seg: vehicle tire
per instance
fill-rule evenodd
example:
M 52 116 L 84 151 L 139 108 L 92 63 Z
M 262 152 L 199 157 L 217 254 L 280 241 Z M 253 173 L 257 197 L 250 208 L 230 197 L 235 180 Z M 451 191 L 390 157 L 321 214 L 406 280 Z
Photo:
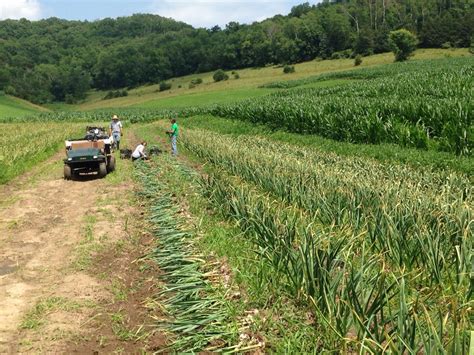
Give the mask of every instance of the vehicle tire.
M 112 155 L 111 155 L 108 160 L 108 165 L 107 169 L 109 173 L 114 171 L 115 169 L 116 161 L 114 156 Z
M 64 167 L 64 179 L 67 180 L 71 180 L 73 178 L 72 171 L 71 167 L 69 165 L 65 164 Z
M 105 162 L 103 162 L 99 164 L 99 172 L 98 174 L 100 178 L 104 178 L 107 174 L 107 166 Z

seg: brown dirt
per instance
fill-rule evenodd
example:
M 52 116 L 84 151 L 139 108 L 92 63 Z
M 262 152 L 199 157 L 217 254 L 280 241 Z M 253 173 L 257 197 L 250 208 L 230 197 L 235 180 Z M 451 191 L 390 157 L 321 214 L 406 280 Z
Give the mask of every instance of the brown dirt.
M 157 284 L 156 277 L 158 272 L 150 262 L 136 260 L 147 252 L 153 244 L 149 235 L 140 232 L 142 220 L 140 210 L 135 208 L 130 181 L 126 179 L 118 183 L 108 179 L 87 179 L 83 181 L 66 181 L 62 179 L 62 166 L 59 162 L 62 154 L 57 155 L 16 180 L 0 188 L 0 353 L 86 353 L 124 351 L 128 353 L 138 353 L 139 349 L 150 350 L 159 349 L 166 342 L 161 334 L 152 332 L 152 316 L 159 312 L 159 305 L 154 304 L 150 298 Z
M 155 263 L 145 257 L 155 245 L 152 236 L 145 232 L 141 232 L 122 249 L 110 249 L 96 258 L 93 268 L 97 274 L 105 274 L 109 276 L 106 283 L 114 296 L 103 304 L 102 308 L 95 312 L 88 337 L 77 341 L 72 341 L 67 348 L 67 353 L 77 353 L 82 354 L 122 352 L 128 354 L 134 354 L 152 352 L 162 349 L 166 344 L 166 338 L 157 331 L 154 318 L 161 314 L 161 306 L 154 300 L 153 295 L 157 293 L 159 272 Z

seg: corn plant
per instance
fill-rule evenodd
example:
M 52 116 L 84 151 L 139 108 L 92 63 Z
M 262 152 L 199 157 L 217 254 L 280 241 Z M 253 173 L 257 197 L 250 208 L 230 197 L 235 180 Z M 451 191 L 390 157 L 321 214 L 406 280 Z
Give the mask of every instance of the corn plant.
M 473 125 L 474 79 L 474 64 L 472 58 L 463 58 L 452 62 L 444 61 L 417 64 L 405 65 L 390 66 L 362 71 L 353 71 L 328 75 L 328 78 L 356 77 L 373 79 L 356 81 L 351 84 L 322 89 L 312 88 L 300 88 L 278 92 L 273 94 L 232 104 L 216 106 L 210 112 L 219 116 L 265 124 L 276 129 L 282 129 L 297 133 L 314 134 L 340 141 L 375 144 L 385 142 L 425 149 L 433 148 L 453 152 L 460 155 L 470 155 L 474 147 Z

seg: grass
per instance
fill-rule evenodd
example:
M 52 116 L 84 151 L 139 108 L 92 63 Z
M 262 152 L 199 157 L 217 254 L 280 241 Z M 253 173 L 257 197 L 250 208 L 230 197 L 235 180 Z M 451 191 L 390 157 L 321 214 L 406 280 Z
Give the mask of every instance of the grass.
M 471 175 L 474 170 L 474 158 L 468 157 L 456 157 L 450 153 L 423 150 L 412 148 L 405 148 L 392 144 L 381 144 L 377 145 L 363 144 L 355 144 L 344 142 L 340 142 L 320 137 L 316 135 L 305 135 L 290 133 L 278 130 L 274 131 L 263 125 L 259 125 L 241 121 L 222 118 L 206 115 L 184 118 L 179 122 L 183 128 L 198 128 L 228 135 L 235 135 L 264 136 L 273 140 L 292 144 L 296 146 L 303 146 L 316 148 L 321 151 L 335 153 L 342 156 L 354 156 L 374 159 L 384 162 L 393 162 L 401 164 L 407 164 L 416 167 L 430 167 L 434 169 L 448 169 Z
M 250 97 L 259 97 L 275 91 L 270 89 L 246 88 L 240 89 L 236 89 L 231 89 L 223 91 L 211 92 L 195 92 L 167 98 L 159 99 L 140 104 L 133 105 L 137 107 L 156 109 L 168 109 L 183 108 L 192 106 L 197 107 L 211 104 L 226 103 L 230 103 Z
M 84 226 L 82 231 L 83 237 L 81 243 L 77 246 L 75 251 L 76 255 L 75 259 L 72 265 L 75 270 L 80 271 L 88 270 L 91 266 L 93 262 L 93 255 L 98 252 L 104 248 L 104 246 L 99 239 L 95 237 L 94 232 L 94 227 L 97 222 L 97 217 L 94 215 L 86 214 L 83 219 Z
M 47 109 L 24 100 L 14 97 L 6 95 L 0 95 L 0 117 L 20 117 L 24 116 L 31 115 L 31 113 L 38 112 L 47 111 Z
M 212 78 L 213 72 L 196 74 L 175 78 L 168 80 L 172 85 L 171 90 L 159 92 L 159 85 L 147 85 L 129 90 L 129 96 L 110 100 L 102 100 L 108 91 L 92 90 L 84 102 L 74 105 L 67 105 L 63 104 L 48 106 L 53 109 L 68 110 L 91 110 L 105 108 L 114 108 L 134 106 L 139 107 L 155 107 L 164 108 L 181 107 L 190 100 L 187 106 L 197 103 L 206 102 L 210 103 L 227 102 L 235 95 L 236 99 L 251 97 L 256 93 L 255 89 L 261 85 L 276 81 L 299 79 L 314 75 L 351 69 L 357 69 L 393 63 L 393 53 L 384 53 L 363 58 L 363 63 L 355 68 L 353 59 L 326 60 L 322 61 L 315 60 L 301 63 L 295 65 L 295 73 L 285 75 L 281 66 L 268 66 L 261 68 L 249 68 L 234 71 L 239 74 L 240 79 L 233 79 L 232 74 L 230 80 L 215 83 Z M 411 60 L 421 60 L 437 58 L 466 56 L 470 55 L 467 49 L 419 49 Z M 200 77 L 204 82 L 193 88 L 189 88 L 190 81 Z
M 79 310 L 84 307 L 94 307 L 95 305 L 88 301 L 80 302 L 72 300 L 62 297 L 49 297 L 39 301 L 25 316 L 20 326 L 21 329 L 25 329 L 36 330 L 41 326 L 46 323 L 48 315 L 57 311 L 73 312 Z
M 110 317 L 112 325 L 112 330 L 117 338 L 122 341 L 129 341 L 134 339 L 138 336 L 127 328 L 127 323 L 125 315 L 120 311 L 117 311 L 117 312 L 110 314 Z

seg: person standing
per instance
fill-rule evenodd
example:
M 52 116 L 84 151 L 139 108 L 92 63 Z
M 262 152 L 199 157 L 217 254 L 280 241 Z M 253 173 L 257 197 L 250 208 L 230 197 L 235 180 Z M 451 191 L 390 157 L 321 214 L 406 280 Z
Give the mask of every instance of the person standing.
M 112 121 L 109 128 L 109 135 L 113 137 L 116 149 L 119 150 L 120 142 L 121 138 L 123 134 L 123 127 L 117 115 L 113 115 Z
M 178 154 L 177 147 L 177 140 L 179 132 L 179 128 L 176 119 L 171 119 L 171 130 L 167 131 L 166 133 L 170 136 L 171 144 L 172 155 L 175 156 Z

